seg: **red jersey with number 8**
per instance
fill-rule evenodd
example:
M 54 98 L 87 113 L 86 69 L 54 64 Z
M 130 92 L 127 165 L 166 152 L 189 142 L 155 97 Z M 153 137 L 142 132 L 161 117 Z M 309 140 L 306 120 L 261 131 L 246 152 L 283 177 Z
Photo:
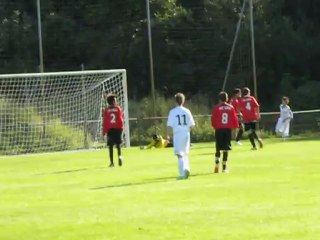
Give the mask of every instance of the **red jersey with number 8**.
M 108 133 L 109 130 L 112 129 L 116 128 L 117 129 L 122 129 L 124 128 L 124 124 L 123 113 L 121 107 L 117 105 L 113 105 L 115 106 L 110 106 L 106 108 L 105 107 L 103 118 L 103 136 Z
M 259 105 L 255 98 L 252 96 L 245 96 L 240 99 L 240 106 L 242 114 L 243 120 L 243 122 L 252 122 L 257 121 L 260 117 L 259 109 Z
M 238 120 L 236 114 L 236 112 L 234 108 L 231 104 L 225 103 L 220 103 L 214 107 L 211 118 L 211 120 L 213 128 L 218 129 L 227 128 L 231 129 L 238 128 L 239 126 Z

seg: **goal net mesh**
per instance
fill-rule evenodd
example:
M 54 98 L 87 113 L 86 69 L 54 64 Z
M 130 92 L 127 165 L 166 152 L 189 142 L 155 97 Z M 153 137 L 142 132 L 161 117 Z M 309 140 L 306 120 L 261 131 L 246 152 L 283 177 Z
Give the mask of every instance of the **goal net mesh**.
M 103 108 L 107 105 L 104 98 L 106 92 L 117 93 L 119 105 L 124 109 L 126 132 L 124 141 L 128 146 L 129 142 L 128 113 L 126 82 L 126 74 L 125 70 L 101 70 L 99 71 L 89 71 L 25 74 L 0 75 L 0 154 L 18 154 L 82 149 L 103 146 L 101 133 Z

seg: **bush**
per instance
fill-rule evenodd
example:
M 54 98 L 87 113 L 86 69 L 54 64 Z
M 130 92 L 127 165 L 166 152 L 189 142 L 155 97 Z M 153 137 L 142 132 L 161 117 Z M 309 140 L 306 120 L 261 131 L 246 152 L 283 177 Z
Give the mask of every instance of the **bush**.
M 37 108 L 30 106 L 21 106 L 15 103 L 12 103 L 8 101 L 0 100 L 0 113 L 1 125 L 0 138 L 1 142 L 0 149 L 0 154 L 15 154 L 32 153 L 48 151 L 53 151 L 72 150 L 84 148 L 84 131 L 80 128 L 63 124 L 61 119 L 51 117 L 51 118 L 45 120 L 38 112 Z M 91 138 L 88 133 L 87 137 L 90 146 L 92 144 Z
M 149 117 L 153 116 L 152 102 L 152 98 L 145 98 L 140 101 L 130 101 L 129 110 L 131 118 L 136 118 L 136 120 L 130 122 L 131 145 L 143 145 L 150 142 L 152 133 L 156 132 L 165 136 L 166 134 L 166 122 L 169 111 L 175 104 L 173 99 L 168 100 L 161 96 L 157 96 L 156 111 L 158 118 L 154 119 Z M 212 128 L 210 119 L 212 107 L 205 96 L 198 95 L 186 101 L 186 107 L 188 107 L 194 115 L 196 123 L 196 127 L 191 131 L 191 142 L 203 142 L 214 141 L 214 132 Z M 312 132 L 318 132 L 320 120 L 315 116 L 319 115 L 303 115 L 299 116 L 295 116 L 291 130 L 292 134 L 301 134 L 303 129 L 312 129 Z M 260 129 L 259 134 L 262 138 L 275 137 L 274 128 L 279 115 L 269 115 L 267 116 L 263 116 L 259 124 Z M 247 138 L 247 134 L 245 134 L 243 138 Z
M 175 105 L 174 99 L 167 99 L 162 96 L 158 95 L 156 99 L 156 103 L 155 110 L 157 118 L 155 119 L 151 118 L 153 115 L 152 97 L 144 98 L 139 101 L 130 101 L 129 110 L 129 114 L 131 118 L 137 118 L 130 122 L 130 135 L 131 145 L 142 145 L 146 144 L 150 142 L 152 133 L 156 132 L 164 136 L 165 136 L 167 131 L 166 128 L 167 117 L 169 112 Z M 195 119 L 196 123 L 196 127 L 192 131 L 192 142 L 197 142 L 212 141 L 214 137 L 213 134 L 213 130 L 211 126 L 211 122 L 205 117 Z M 200 95 L 187 100 L 185 106 L 190 109 L 193 115 L 202 114 L 208 114 L 212 112 L 208 105 L 208 100 L 204 97 Z

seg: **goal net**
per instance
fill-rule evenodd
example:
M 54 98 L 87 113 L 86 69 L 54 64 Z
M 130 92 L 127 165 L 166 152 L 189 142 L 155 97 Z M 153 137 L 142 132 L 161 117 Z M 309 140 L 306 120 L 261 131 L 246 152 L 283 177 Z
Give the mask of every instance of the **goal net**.
M 118 95 L 118 104 L 123 108 L 125 123 L 124 142 L 126 146 L 130 146 L 129 132 L 128 109 L 126 78 L 126 70 L 99 70 L 94 71 L 56 72 L 48 73 L 18 74 L 0 75 L 0 154 L 18 154 L 83 149 L 104 146 L 102 139 L 102 120 L 103 110 L 106 105 L 105 93 L 111 92 Z

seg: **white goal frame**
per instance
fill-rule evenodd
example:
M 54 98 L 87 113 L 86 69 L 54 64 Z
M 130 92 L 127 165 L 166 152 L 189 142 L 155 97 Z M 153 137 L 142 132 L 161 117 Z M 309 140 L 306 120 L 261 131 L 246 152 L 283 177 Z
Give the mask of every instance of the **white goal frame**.
M 35 73 L 13 74 L 0 74 L 0 141 L 4 140 L 3 129 L 14 128 L 15 123 L 22 124 L 17 120 L 8 119 L 12 114 L 14 118 L 14 107 L 19 108 L 19 112 L 25 105 L 30 106 L 35 109 L 32 104 L 33 96 L 38 97 L 39 101 L 43 101 L 45 111 L 49 111 L 46 104 L 50 105 L 50 98 L 53 98 L 56 90 L 56 98 L 61 98 L 59 91 L 54 88 L 59 82 L 63 82 L 68 89 L 64 97 L 68 97 L 73 94 L 72 89 L 74 88 L 79 91 L 74 93 L 79 95 L 75 98 L 80 102 L 84 98 L 84 106 L 81 106 L 81 112 L 85 112 L 84 120 L 77 122 L 72 122 L 71 118 L 65 120 L 59 116 L 61 125 L 68 124 L 82 124 L 84 127 L 87 124 L 93 124 L 97 127 L 95 135 L 93 138 L 93 144 L 78 149 L 104 147 L 104 143 L 102 138 L 103 110 L 106 105 L 105 93 L 114 93 L 118 95 L 118 104 L 122 107 L 123 111 L 125 124 L 124 135 L 124 145 L 130 148 L 130 139 L 129 118 L 128 105 L 127 78 L 125 69 L 116 69 L 112 70 L 96 70 L 74 71 L 57 72 Z M 87 117 L 87 112 L 86 108 L 89 109 L 93 107 L 100 109 L 95 111 L 94 120 L 91 115 Z M 54 111 L 59 108 L 65 108 L 62 103 L 64 101 L 60 99 L 59 106 L 52 107 Z M 1 116 L 1 104 L 7 104 L 7 108 L 3 110 Z M 91 89 L 95 91 L 93 96 L 86 97 Z M 48 97 L 40 98 L 40 94 L 52 94 Z M 40 152 L 50 152 L 50 149 L 41 149 Z M 117 81 L 117 86 L 111 86 L 113 81 Z M 91 102 L 99 105 L 100 106 L 89 106 Z M 90 97 L 94 100 L 90 102 L 85 100 Z M 19 154 L 19 152 L 15 153 L 14 150 L 8 154 Z M 6 126 L 6 122 L 10 122 L 11 126 Z M 42 114 L 41 110 L 37 109 L 38 114 Z M 66 104 L 72 105 L 72 100 Z M 9 113 L 4 113 L 3 111 L 9 111 Z M 44 121 L 43 125 L 47 124 Z M 71 111 L 77 111 L 73 109 Z

